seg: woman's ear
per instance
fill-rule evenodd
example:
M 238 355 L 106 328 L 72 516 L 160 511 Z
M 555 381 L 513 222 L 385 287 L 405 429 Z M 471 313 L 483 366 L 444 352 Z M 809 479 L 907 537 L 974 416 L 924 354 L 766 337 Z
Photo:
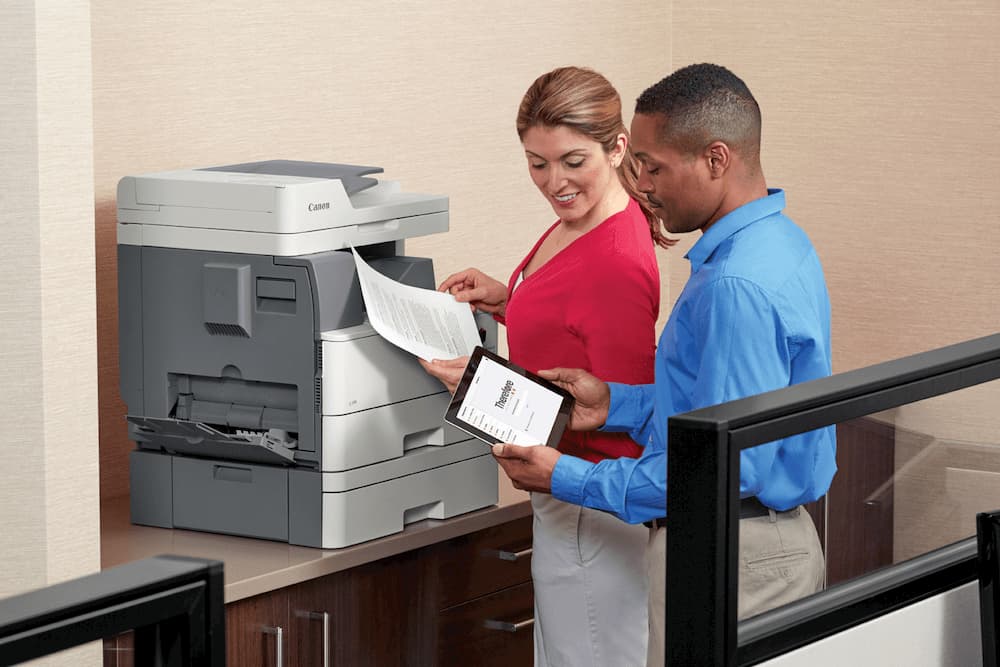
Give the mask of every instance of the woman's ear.
M 609 158 L 612 168 L 618 168 L 622 163 L 628 144 L 628 137 L 623 133 L 619 133 L 614 146 L 609 154 Z

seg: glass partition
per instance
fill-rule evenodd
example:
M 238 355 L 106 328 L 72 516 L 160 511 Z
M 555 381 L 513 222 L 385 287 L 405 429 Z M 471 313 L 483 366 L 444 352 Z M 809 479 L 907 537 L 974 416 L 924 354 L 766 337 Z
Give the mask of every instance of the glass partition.
M 974 579 L 976 514 L 1000 508 L 1000 334 L 670 418 L 668 443 L 666 649 L 668 664 L 744 665 L 754 663 L 871 618 L 884 607 L 904 605 L 947 587 Z M 826 557 L 826 589 L 799 602 L 738 622 L 737 562 L 739 523 L 739 457 L 741 450 L 822 427 L 836 429 L 838 471 L 826 496 L 806 507 L 817 527 Z

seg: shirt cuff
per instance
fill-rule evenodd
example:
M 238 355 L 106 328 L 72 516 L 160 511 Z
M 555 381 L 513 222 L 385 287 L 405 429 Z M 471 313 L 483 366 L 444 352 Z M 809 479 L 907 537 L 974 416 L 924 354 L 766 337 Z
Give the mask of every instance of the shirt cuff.
M 631 406 L 633 393 L 636 387 L 619 383 L 608 383 L 610 398 L 608 416 L 604 425 L 598 430 L 612 432 L 626 432 L 635 427 L 634 420 L 635 411 Z
M 551 492 L 554 497 L 564 502 L 581 505 L 584 497 L 584 485 L 590 469 L 594 464 L 570 455 L 563 454 L 559 457 L 553 470 L 551 481 Z

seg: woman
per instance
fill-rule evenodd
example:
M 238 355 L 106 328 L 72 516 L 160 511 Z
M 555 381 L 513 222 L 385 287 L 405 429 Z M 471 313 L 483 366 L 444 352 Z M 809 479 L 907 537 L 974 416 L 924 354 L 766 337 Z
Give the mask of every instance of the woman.
M 506 325 L 510 360 L 532 371 L 555 367 L 584 368 L 606 381 L 640 384 L 653 382 L 654 340 L 659 301 L 659 276 L 653 245 L 672 246 L 636 188 L 637 164 L 629 149 L 618 93 L 602 75 L 587 69 L 565 66 L 539 77 L 525 93 L 516 122 L 532 179 L 558 216 L 515 270 L 506 286 L 474 268 L 451 275 L 438 287 Z M 646 657 L 647 597 L 644 553 L 649 534 L 646 527 L 629 525 L 606 513 L 560 502 L 547 494 L 531 494 L 534 514 L 532 569 L 535 599 L 535 664 L 539 666 L 644 665 Z M 560 451 L 593 461 L 640 454 L 641 449 L 624 434 L 567 431 L 559 444 Z M 468 359 L 422 362 L 425 368 L 454 391 Z

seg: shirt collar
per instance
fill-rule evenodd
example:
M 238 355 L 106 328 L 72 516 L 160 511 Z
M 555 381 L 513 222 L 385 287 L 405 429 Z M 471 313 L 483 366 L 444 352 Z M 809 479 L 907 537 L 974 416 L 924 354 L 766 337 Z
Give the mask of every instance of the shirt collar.
M 724 241 L 752 223 L 784 210 L 785 204 L 785 196 L 782 189 L 769 189 L 767 196 L 747 203 L 726 214 L 709 227 L 698 241 L 693 245 L 685 256 L 691 263 L 692 272 L 697 271 L 708 259 L 719 245 Z

